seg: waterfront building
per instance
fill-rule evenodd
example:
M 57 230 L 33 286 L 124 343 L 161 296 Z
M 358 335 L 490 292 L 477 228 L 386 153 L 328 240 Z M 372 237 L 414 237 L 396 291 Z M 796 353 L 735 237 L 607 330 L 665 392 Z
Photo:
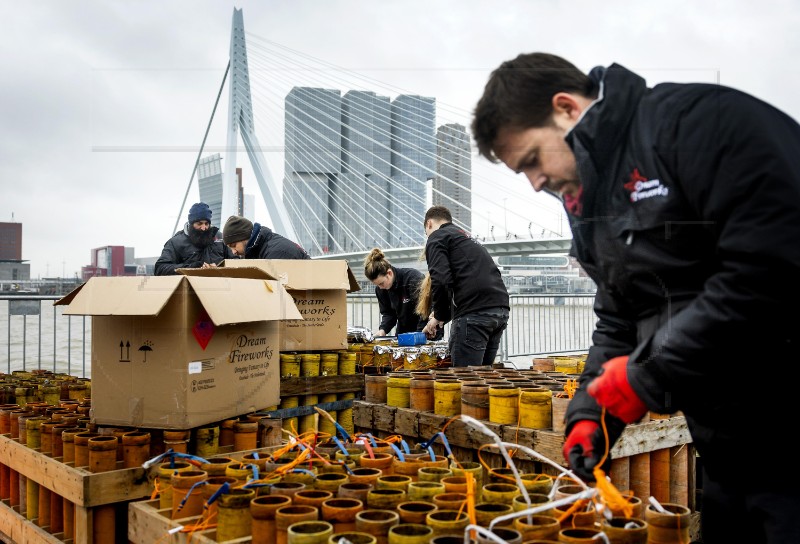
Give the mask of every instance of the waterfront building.
M 460 124 L 454 123 L 440 126 L 437 130 L 436 139 L 436 175 L 433 180 L 432 187 L 432 206 L 446 206 L 451 212 L 454 223 L 469 232 L 472 232 L 472 200 L 471 183 L 472 177 L 470 139 L 465 127 Z
M 227 218 L 221 218 L 222 200 L 222 184 L 223 180 L 222 159 L 219 153 L 199 159 L 197 174 L 200 200 L 208 205 L 212 212 L 212 224 L 221 229 L 224 223 Z M 180 228 L 184 227 L 182 222 Z
M 427 180 L 433 177 L 435 168 L 436 147 L 435 138 L 435 98 L 412 95 L 400 95 L 392 101 L 391 114 L 392 181 L 390 188 L 391 247 L 415 246 L 424 244 L 425 238 L 421 225 L 426 209 Z
M 332 193 L 331 187 L 335 185 L 341 172 L 341 95 L 338 90 L 306 87 L 294 87 L 285 98 L 285 165 L 283 187 L 283 199 L 298 237 L 296 241 L 312 255 L 327 253 L 334 244 L 332 229 L 334 217 L 331 213 Z
M 342 245 L 341 250 L 348 252 L 367 247 L 387 245 L 389 239 L 391 158 L 390 99 L 370 91 L 348 91 L 342 99 L 342 166 L 341 183 L 337 183 L 334 190 L 336 196 L 332 211 L 339 220 L 334 226 L 334 238 Z
M 22 259 L 22 223 L 14 222 L 0 222 L 0 280 L 4 280 L 10 282 L 25 281 L 30 279 L 30 264 Z M 3 285 L 11 287 L 12 283 L 7 283 Z
M 81 273 L 82 281 L 87 281 L 89 278 L 97 276 L 130 276 L 137 275 L 139 268 L 134 255 L 135 251 L 133 247 L 115 246 L 110 245 L 97 248 L 91 250 L 91 265 L 81 267 Z
M 394 100 L 371 91 L 355 90 L 341 95 L 338 90 L 295 86 L 285 99 L 285 163 L 283 198 L 300 243 L 312 256 L 332 252 L 350 252 L 375 246 L 396 247 L 422 244 L 424 240 L 420 223 L 425 211 L 426 181 L 434 176 L 436 151 L 435 134 L 435 98 L 399 94 Z

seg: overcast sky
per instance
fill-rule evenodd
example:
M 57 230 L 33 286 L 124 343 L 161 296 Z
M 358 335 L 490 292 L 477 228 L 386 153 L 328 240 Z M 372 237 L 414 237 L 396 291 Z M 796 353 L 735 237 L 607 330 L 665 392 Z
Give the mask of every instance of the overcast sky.
M 793 0 L 649 1 L 506 0 L 502 2 L 467 0 L 316 0 L 227 2 L 218 0 L 60 0 L 0 1 L 0 73 L 0 142 L 0 220 L 23 223 L 22 257 L 31 263 L 31 277 L 73 276 L 90 261 L 90 249 L 108 245 L 134 246 L 136 257 L 158 256 L 178 220 L 182 226 L 190 205 L 200 199 L 195 180 L 182 213 L 181 207 L 227 62 L 233 9 L 242 7 L 249 48 L 256 52 L 256 43 L 298 52 L 350 75 L 361 74 L 376 84 L 361 87 L 391 95 L 393 90 L 436 97 L 440 124 L 451 121 L 469 125 L 469 116 L 492 68 L 522 52 L 543 51 L 562 55 L 583 70 L 616 62 L 642 74 L 651 85 L 664 81 L 716 82 L 750 92 L 800 120 L 800 11 Z M 492 224 L 513 233 L 560 229 L 560 210 L 551 197 L 534 194 L 523 178 L 512 176 L 476 157 L 475 232 L 484 236 Z M 217 151 L 225 147 L 227 100 L 222 100 L 206 146 Z M 280 142 L 266 112 L 260 127 L 257 114 L 256 132 L 264 148 Z M 243 168 L 245 191 L 259 194 L 245 155 L 238 156 L 236 165 Z M 264 78 L 254 88 L 254 102 L 270 99 Z M 256 200 L 256 220 L 271 224 L 259 195 Z

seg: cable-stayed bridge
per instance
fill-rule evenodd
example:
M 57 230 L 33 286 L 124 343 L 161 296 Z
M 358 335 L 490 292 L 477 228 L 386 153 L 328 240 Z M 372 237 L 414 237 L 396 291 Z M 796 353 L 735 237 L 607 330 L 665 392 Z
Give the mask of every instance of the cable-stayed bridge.
M 474 157 L 468 131 L 470 110 L 450 105 L 441 99 L 410 91 L 289 49 L 253 33 L 245 32 L 242 10 L 233 9 L 229 62 L 214 109 L 215 113 L 227 81 L 227 142 L 219 202 L 203 197 L 223 224 L 228 215 L 243 215 L 240 181 L 236 174 L 237 150 L 245 151 L 269 216 L 251 218 L 300 243 L 313 257 L 347 259 L 357 269 L 371 248 L 380 247 L 391 261 L 400 264 L 418 261 L 424 241 L 422 220 L 428 205 L 445 205 L 453 213 L 454 223 L 477 236 L 494 256 L 517 255 L 566 254 L 572 240 L 560 235 L 563 211 L 554 200 L 546 203 L 526 185 L 521 188 L 511 172 Z M 283 172 L 279 180 L 272 172 Z

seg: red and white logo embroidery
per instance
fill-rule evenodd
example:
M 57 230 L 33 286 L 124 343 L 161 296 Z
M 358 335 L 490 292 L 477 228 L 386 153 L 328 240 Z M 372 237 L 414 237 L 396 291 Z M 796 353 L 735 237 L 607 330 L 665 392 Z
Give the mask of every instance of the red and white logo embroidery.
M 630 193 L 630 198 L 631 202 L 635 202 L 646 199 L 659 196 L 666 197 L 669 192 L 669 188 L 663 185 L 659 179 L 648 179 L 639 173 L 638 168 L 634 168 L 630 176 L 630 180 L 624 184 L 624 188 Z

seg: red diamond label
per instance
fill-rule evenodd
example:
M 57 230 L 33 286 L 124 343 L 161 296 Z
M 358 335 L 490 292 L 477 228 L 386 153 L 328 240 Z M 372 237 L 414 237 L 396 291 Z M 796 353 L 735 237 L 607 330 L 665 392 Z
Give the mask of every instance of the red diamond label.
M 203 350 L 205 350 L 211 339 L 215 331 L 215 328 L 207 313 L 203 311 L 196 321 L 192 329 L 192 332 L 196 340 Z

